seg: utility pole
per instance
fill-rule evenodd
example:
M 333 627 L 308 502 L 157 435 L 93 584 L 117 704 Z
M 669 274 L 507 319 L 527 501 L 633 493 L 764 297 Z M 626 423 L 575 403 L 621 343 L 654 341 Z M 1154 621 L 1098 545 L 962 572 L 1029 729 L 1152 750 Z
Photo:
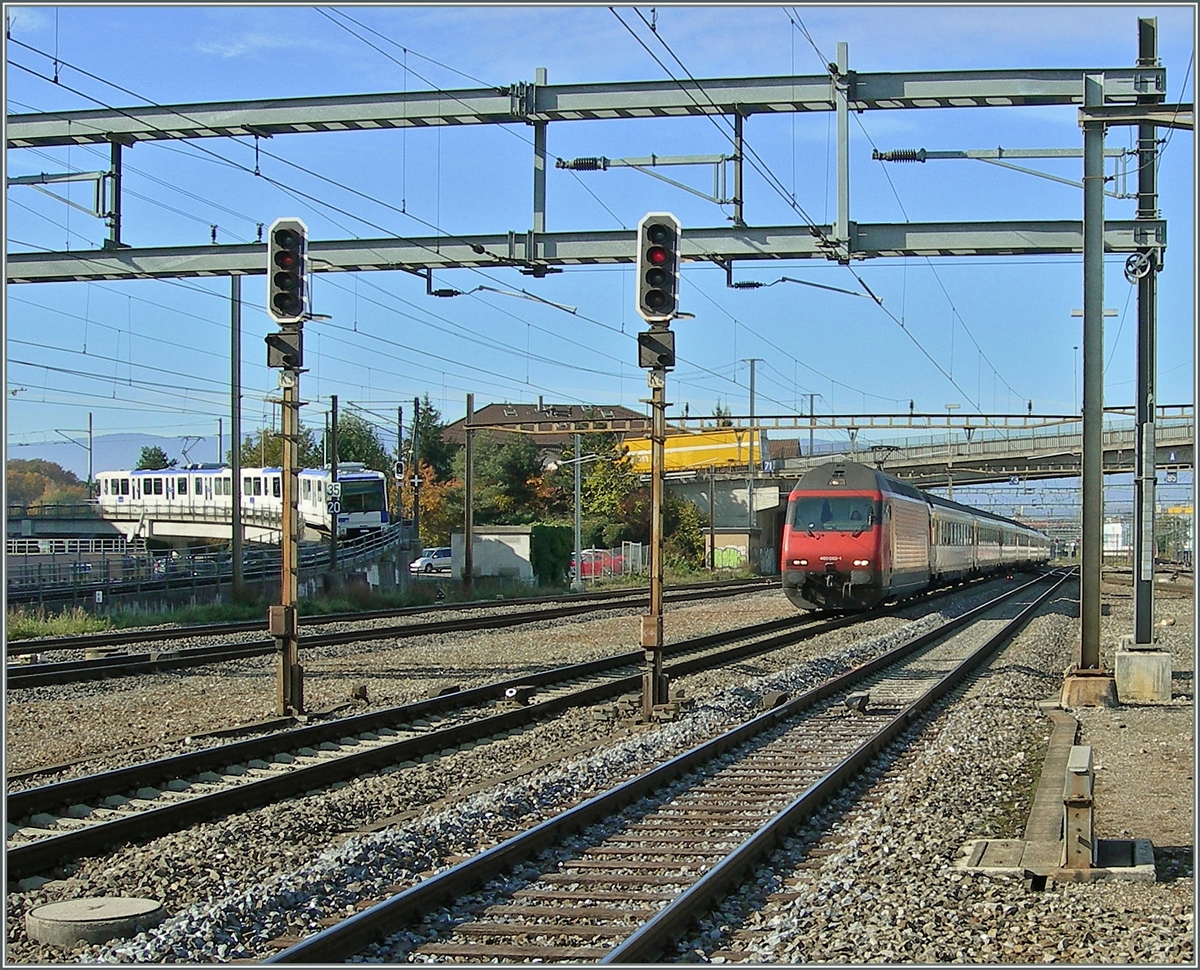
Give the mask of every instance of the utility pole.
M 469 598 L 473 592 L 473 501 L 474 481 L 473 458 L 473 394 L 466 395 L 466 414 L 464 423 L 465 441 L 464 526 L 464 567 L 462 580 L 464 595 Z
M 711 572 L 715 570 L 715 466 L 710 466 L 709 475 L 709 536 L 708 567 Z
M 393 478 L 396 483 L 397 501 L 395 508 L 395 521 L 402 524 L 403 514 L 403 500 L 402 489 L 404 477 L 403 472 L 403 421 L 402 406 L 397 406 L 397 445 L 396 462 L 393 469 Z
M 94 478 L 93 463 L 93 412 L 88 412 L 88 470 L 87 474 L 88 484 L 88 495 L 91 499 Z
M 330 507 L 330 570 L 336 570 L 338 561 L 338 527 L 340 500 L 338 478 L 338 395 L 331 395 L 330 430 L 330 483 L 332 487 L 327 497 Z
M 1126 277 L 1138 286 L 1137 382 L 1135 441 L 1134 559 L 1133 568 L 1134 597 L 1134 643 L 1147 648 L 1153 644 L 1154 584 L 1154 541 L 1156 466 L 1155 406 L 1156 402 L 1156 283 L 1158 256 L 1154 249 L 1146 248 L 1127 261 Z M 1138 220 L 1158 219 L 1156 177 L 1157 153 L 1155 124 L 1142 122 L 1138 127 Z M 1139 18 L 1139 67 L 1157 67 L 1157 18 Z M 1138 103 L 1153 103 L 1162 100 L 1161 94 L 1138 96 Z
M 581 466 L 582 462 L 581 447 L 581 435 L 577 433 L 574 436 L 575 465 L 574 470 L 574 560 L 575 566 L 571 587 L 574 591 L 579 592 L 583 590 L 581 548 Z
M 814 450 L 814 441 L 815 419 L 814 404 L 815 398 L 822 395 L 818 393 L 810 393 L 802 395 L 809 397 L 809 408 L 808 413 L 810 420 L 810 436 L 809 457 L 811 460 Z
M 420 452 L 419 448 L 420 416 L 420 398 L 415 396 L 413 404 L 413 414 L 411 452 L 411 477 L 410 481 L 413 491 L 413 504 L 412 515 L 414 539 L 418 550 L 421 546 L 421 542 L 419 529 L 420 507 L 420 496 L 421 478 L 419 468 Z
M 241 371 L 240 367 L 241 347 L 241 276 L 231 275 L 231 466 L 232 489 L 231 502 L 231 516 L 232 536 L 231 545 L 232 567 L 232 596 L 236 601 L 244 594 L 242 554 L 241 496 L 242 492 L 240 451 L 241 443 Z
M 218 450 L 216 462 L 219 465 L 223 463 L 223 417 L 218 417 Z

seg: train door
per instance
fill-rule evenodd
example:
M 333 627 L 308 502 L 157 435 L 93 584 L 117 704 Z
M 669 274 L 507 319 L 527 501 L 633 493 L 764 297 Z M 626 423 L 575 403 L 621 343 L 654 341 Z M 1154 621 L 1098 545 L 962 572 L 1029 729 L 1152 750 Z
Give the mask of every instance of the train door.
M 204 498 L 204 502 L 211 502 L 213 491 L 213 483 L 215 476 L 208 475 L 203 476 Z
M 141 495 L 141 479 L 137 478 L 133 478 L 133 494 L 132 498 L 136 501 L 140 501 Z

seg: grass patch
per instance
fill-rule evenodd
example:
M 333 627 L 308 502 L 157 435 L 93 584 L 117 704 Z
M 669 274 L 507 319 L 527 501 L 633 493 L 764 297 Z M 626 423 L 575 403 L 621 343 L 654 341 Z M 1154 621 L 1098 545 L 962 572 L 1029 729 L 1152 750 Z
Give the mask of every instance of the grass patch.
M 60 613 L 47 613 L 43 607 L 28 611 L 21 607 L 16 607 L 7 613 L 7 638 L 11 641 L 33 638 L 76 635 L 101 632 L 114 628 L 110 618 L 94 615 L 79 607 Z

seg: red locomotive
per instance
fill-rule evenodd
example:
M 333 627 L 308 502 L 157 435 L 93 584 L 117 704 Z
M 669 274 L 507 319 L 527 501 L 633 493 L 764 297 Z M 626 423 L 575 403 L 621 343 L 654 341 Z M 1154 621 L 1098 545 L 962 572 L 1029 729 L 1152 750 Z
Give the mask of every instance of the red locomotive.
M 1050 540 L 1042 533 L 1014 521 L 933 496 L 867 465 L 837 460 L 807 471 L 790 494 L 781 546 L 782 588 L 796 607 L 814 610 L 864 610 L 948 581 L 1050 560 Z

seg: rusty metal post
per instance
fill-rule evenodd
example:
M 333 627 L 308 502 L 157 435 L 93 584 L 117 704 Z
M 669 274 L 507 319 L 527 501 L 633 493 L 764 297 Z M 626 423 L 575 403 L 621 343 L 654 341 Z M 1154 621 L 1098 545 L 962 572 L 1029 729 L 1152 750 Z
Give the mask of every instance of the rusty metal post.
M 655 705 L 666 704 L 668 699 L 668 679 L 663 670 L 663 550 L 662 505 L 664 478 L 665 409 L 667 405 L 665 399 L 666 368 L 656 367 L 648 371 L 648 383 L 652 391 L 651 474 L 652 501 L 651 520 L 651 566 L 649 614 L 642 616 L 641 639 L 645 653 L 646 667 L 643 677 L 643 719 L 650 723 Z
M 1074 745 L 1071 749 L 1066 767 L 1063 797 L 1064 806 L 1062 867 L 1072 869 L 1091 869 L 1096 861 L 1096 840 L 1094 834 L 1094 774 L 1091 746 Z
M 303 672 L 298 660 L 298 636 L 296 610 L 298 591 L 298 484 L 297 445 L 299 434 L 299 374 L 294 368 L 281 371 L 282 399 L 281 406 L 282 482 L 281 557 L 281 584 L 280 607 L 270 607 L 269 616 L 270 632 L 276 641 L 277 657 L 277 708 L 280 715 L 303 714 Z

